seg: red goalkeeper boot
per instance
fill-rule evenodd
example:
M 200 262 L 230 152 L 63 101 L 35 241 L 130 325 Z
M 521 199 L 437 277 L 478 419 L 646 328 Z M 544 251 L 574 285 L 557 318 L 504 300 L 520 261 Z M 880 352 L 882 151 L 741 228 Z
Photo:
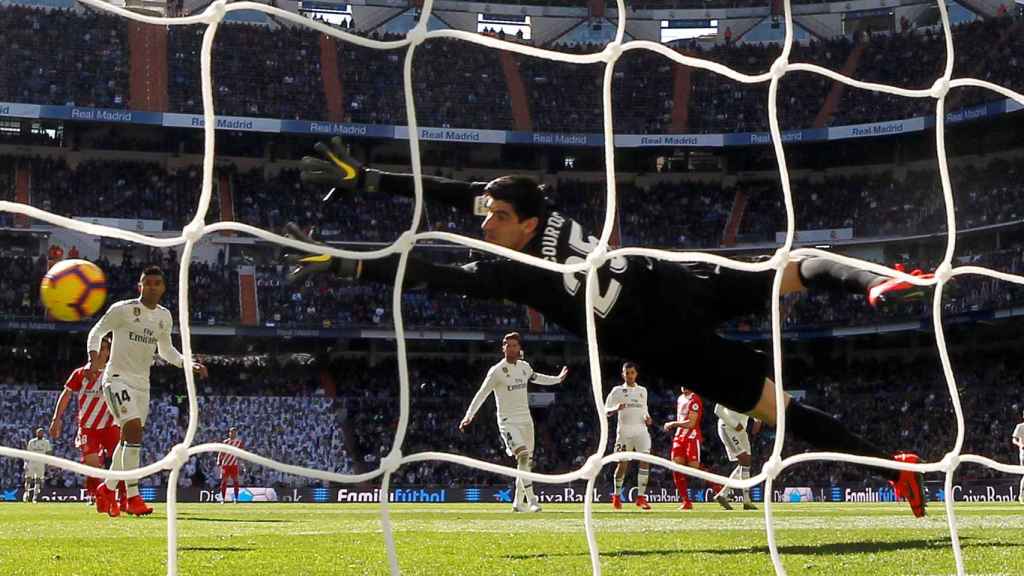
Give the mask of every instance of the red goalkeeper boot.
M 620 495 L 616 494 L 612 496 L 611 503 L 614 510 L 622 510 L 622 504 Z
M 647 511 L 651 510 L 651 507 L 647 501 L 645 495 L 638 495 L 636 500 L 635 505 L 642 510 Z
M 153 509 L 145 503 L 143 499 L 139 494 L 128 499 L 127 504 L 124 511 L 132 515 L 139 516 L 150 515 L 153 511 Z
M 107 514 L 111 517 L 118 517 L 120 514 L 120 508 L 117 502 L 116 494 L 102 483 L 96 488 L 95 495 L 97 512 Z
M 918 286 L 896 278 L 890 278 L 870 288 L 868 294 L 868 302 L 874 308 L 884 304 L 920 300 L 930 291 L 931 287 L 927 286 Z M 914 269 L 910 275 L 924 279 L 934 278 L 934 273 L 925 273 L 919 269 Z M 903 264 L 897 264 L 893 267 L 900 272 L 905 271 Z
M 897 497 L 905 499 L 910 505 L 914 516 L 920 518 L 926 516 L 926 501 L 923 490 L 923 474 L 911 471 L 900 470 L 898 480 L 890 482 Z M 920 463 L 920 458 L 913 452 L 900 452 L 893 456 L 894 460 L 907 463 Z
M 683 502 L 683 504 L 679 506 L 679 510 L 692 510 L 693 506 L 692 501 L 688 500 L 687 500 Z

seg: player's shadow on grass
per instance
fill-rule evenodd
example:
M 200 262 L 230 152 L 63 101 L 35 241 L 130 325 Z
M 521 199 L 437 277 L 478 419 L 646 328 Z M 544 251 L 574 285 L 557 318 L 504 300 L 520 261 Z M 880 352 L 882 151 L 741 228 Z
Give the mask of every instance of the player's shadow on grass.
M 779 546 L 779 554 L 784 555 L 824 555 L 881 552 L 915 549 L 952 549 L 949 538 L 944 539 L 926 539 L 904 540 L 893 542 L 850 542 L 825 544 L 816 546 L 806 545 Z M 750 546 L 739 548 L 690 549 L 686 548 L 635 550 L 601 551 L 601 557 L 614 558 L 639 557 L 702 553 L 708 554 L 727 555 L 769 554 L 768 546 Z M 1006 547 L 1024 547 L 1024 543 L 993 542 L 989 540 L 962 536 L 960 540 L 963 548 Z M 539 559 L 563 556 L 586 556 L 589 552 L 584 551 L 576 553 L 556 553 L 516 554 L 505 556 L 510 559 L 519 560 Z
M 188 547 L 179 547 L 178 550 L 184 552 L 244 552 L 253 551 L 257 548 L 251 547 L 223 546 L 190 546 Z
M 187 515 L 188 514 L 179 514 L 182 520 L 201 522 L 213 522 L 236 523 L 291 523 L 294 521 L 282 519 L 249 519 L 208 517 Z
M 949 538 L 939 538 L 937 539 L 922 539 L 876 542 L 843 542 L 818 545 L 782 545 L 778 547 L 780 554 L 803 555 L 824 555 L 883 552 L 916 549 L 951 549 L 952 544 Z M 732 554 L 769 553 L 768 546 L 752 546 L 743 548 L 687 550 L 688 553 L 701 553 L 727 555 Z M 960 541 L 963 548 L 1005 547 L 1009 546 L 1022 547 L 1024 543 L 995 542 L 990 540 L 961 536 Z

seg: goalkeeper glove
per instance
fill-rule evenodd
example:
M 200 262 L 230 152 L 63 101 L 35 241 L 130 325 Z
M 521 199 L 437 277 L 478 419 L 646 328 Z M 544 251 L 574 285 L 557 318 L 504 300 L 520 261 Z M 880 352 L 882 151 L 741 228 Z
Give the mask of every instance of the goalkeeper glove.
M 345 191 L 366 190 L 374 193 L 378 188 L 380 177 L 380 171 L 365 168 L 360 162 L 348 154 L 340 137 L 334 136 L 329 143 L 319 142 L 313 147 L 321 158 L 306 156 L 301 159 L 301 181 L 308 184 L 331 186 L 330 191 L 323 197 L 322 202 L 329 202 L 335 198 L 339 189 Z
M 357 278 L 361 267 L 361 260 L 338 258 L 323 254 L 297 253 L 299 254 L 286 254 L 285 258 L 289 266 L 287 280 L 288 284 L 295 284 L 314 274 L 329 273 L 339 278 L 349 280 Z M 286 237 L 305 242 L 320 245 L 324 244 L 314 240 L 306 234 L 294 223 L 289 222 L 285 227 Z

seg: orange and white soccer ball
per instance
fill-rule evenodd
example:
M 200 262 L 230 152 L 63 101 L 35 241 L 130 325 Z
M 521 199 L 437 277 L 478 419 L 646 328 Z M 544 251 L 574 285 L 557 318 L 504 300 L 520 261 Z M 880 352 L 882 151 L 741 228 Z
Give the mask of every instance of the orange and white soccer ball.
M 95 263 L 80 259 L 68 259 L 59 262 L 51 267 L 42 280 L 40 287 L 41 300 L 54 319 L 65 321 L 79 321 L 92 316 L 102 308 L 107 295 L 106 275 Z

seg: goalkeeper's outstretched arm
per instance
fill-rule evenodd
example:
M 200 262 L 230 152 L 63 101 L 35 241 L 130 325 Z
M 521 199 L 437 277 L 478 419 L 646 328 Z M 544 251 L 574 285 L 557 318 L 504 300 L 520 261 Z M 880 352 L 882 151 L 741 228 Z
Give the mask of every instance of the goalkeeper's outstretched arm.
M 414 194 L 415 178 L 412 174 L 392 173 L 369 168 L 348 154 L 340 137 L 333 137 L 329 143 L 319 142 L 314 146 L 320 158 L 307 156 L 302 159 L 301 178 L 304 183 L 331 187 L 323 199 L 326 203 L 346 192 L 383 192 L 411 198 Z M 470 182 L 431 176 L 423 176 L 424 197 L 427 202 L 439 202 L 472 213 L 476 205 L 476 198 L 484 193 L 485 182 Z
M 436 264 L 410 255 L 407 263 L 404 286 L 408 289 L 423 289 L 433 292 L 444 292 L 485 299 L 505 299 L 528 305 L 535 305 L 532 297 L 537 291 L 530 289 L 530 283 L 536 283 L 538 276 L 556 273 L 534 268 L 514 261 L 500 260 L 487 260 L 469 263 L 461 266 Z M 361 260 L 303 253 L 294 253 L 286 256 L 289 267 L 288 282 L 292 284 L 303 281 L 311 275 L 327 273 L 344 280 L 360 280 L 392 285 L 395 279 L 400 257 L 393 255 L 377 259 Z M 319 244 L 292 222 L 286 225 L 286 236 L 309 243 Z

